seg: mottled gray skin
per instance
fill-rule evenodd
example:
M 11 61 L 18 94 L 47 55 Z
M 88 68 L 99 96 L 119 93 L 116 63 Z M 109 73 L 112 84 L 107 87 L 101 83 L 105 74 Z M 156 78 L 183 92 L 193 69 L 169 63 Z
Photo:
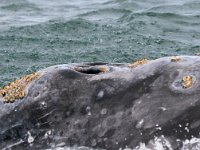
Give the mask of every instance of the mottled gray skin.
M 181 146 L 177 139 L 189 139 L 192 137 L 199 137 L 200 123 L 200 83 L 200 57 L 196 56 L 181 56 L 181 60 L 177 62 L 171 62 L 171 56 L 150 61 L 146 64 L 134 68 L 130 68 L 125 64 L 77 64 L 54 66 L 41 71 L 41 77 L 33 82 L 27 89 L 28 93 L 26 97 L 11 104 L 4 104 L 1 100 L 0 105 L 0 147 L 1 149 L 9 146 L 16 150 L 27 149 L 44 149 L 59 145 L 73 146 L 75 145 L 112 150 L 116 150 L 127 146 L 133 148 L 141 142 L 147 143 L 156 136 L 164 135 L 171 143 L 174 149 L 179 149 Z M 95 66 L 98 68 L 99 65 L 107 66 L 111 69 L 105 73 L 88 74 L 90 71 L 83 73 L 75 71 L 74 68 L 78 66 L 84 66 L 86 71 L 88 66 Z M 185 89 L 181 86 L 181 81 L 184 75 L 189 75 L 193 77 L 194 81 L 192 87 Z M 35 139 L 32 143 L 29 141 L 30 135 Z

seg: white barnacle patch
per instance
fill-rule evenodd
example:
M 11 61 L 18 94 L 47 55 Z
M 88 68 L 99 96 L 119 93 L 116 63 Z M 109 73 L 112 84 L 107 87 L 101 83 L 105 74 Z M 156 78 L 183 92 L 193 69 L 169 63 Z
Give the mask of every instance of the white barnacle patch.
M 170 140 L 169 142 L 167 138 L 166 139 L 164 135 L 159 136 L 161 137 L 156 137 L 152 140 L 151 141 L 150 143 L 149 141 L 149 147 L 150 145 L 151 149 L 160 150 L 167 150 L 165 149 L 169 150 L 173 150 L 172 147 L 171 142 L 170 144 Z M 150 150 L 148 149 L 147 149 L 146 145 L 145 148 L 142 150 Z
M 34 136 L 33 138 L 31 134 L 28 130 L 27 135 L 28 133 L 28 143 L 30 144 L 34 142 Z
M 193 138 L 189 140 L 187 138 L 184 142 L 183 140 L 183 145 L 182 150 L 199 150 L 200 148 L 200 138 Z
M 172 144 L 169 140 L 168 138 L 167 138 L 163 135 L 159 136 L 161 137 L 154 137 L 154 139 L 152 139 L 147 143 L 139 143 L 139 145 L 132 150 L 167 150 L 165 149 L 169 150 L 173 150 Z M 199 150 L 200 148 L 200 138 L 191 137 L 193 138 L 189 139 L 183 140 L 178 139 L 174 140 L 179 143 L 181 143 L 179 144 L 183 146 L 179 149 L 182 150 Z

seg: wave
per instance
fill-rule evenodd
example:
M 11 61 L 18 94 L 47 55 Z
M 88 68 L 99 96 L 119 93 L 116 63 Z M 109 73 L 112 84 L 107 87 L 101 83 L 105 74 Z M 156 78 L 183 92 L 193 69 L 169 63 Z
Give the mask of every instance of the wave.
M 32 11 L 36 11 L 40 10 L 36 5 L 29 2 L 25 0 L 14 1 L 10 0 L 11 1 L 1 1 L 0 8 L 2 11 L 7 11 L 5 10 L 10 11 L 16 11 L 14 12 L 19 11 L 28 11 L 26 10 Z
M 93 11 L 91 11 L 77 16 L 85 19 L 86 19 L 90 21 L 99 21 L 99 23 L 104 23 L 108 22 L 112 23 L 111 22 L 116 20 L 123 16 L 131 13 L 132 11 L 125 9 L 109 8 L 104 8 L 106 9 L 101 9 Z

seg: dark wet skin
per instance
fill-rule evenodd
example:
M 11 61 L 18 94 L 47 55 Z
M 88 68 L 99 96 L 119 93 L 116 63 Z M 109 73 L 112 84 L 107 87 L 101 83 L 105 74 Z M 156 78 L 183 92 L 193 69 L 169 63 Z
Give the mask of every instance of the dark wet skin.
M 156 136 L 159 137 L 164 135 L 171 143 L 173 149 L 181 149 L 181 143 L 176 141 L 177 139 L 184 140 L 193 137 L 199 137 L 200 125 L 200 116 L 199 118 L 200 103 L 199 99 L 200 95 L 200 88 L 199 84 L 200 76 L 200 57 L 196 56 L 181 56 L 179 61 L 171 61 L 172 57 L 166 57 L 151 61 L 133 68 L 128 67 L 128 64 L 96 64 L 90 66 L 89 64 L 73 64 L 54 67 L 41 71 L 42 75 L 32 83 L 28 89 L 27 96 L 10 104 L 0 103 L 0 148 L 4 148 L 22 140 L 23 142 L 17 144 L 12 148 L 17 149 L 42 149 L 51 148 L 52 143 L 57 144 L 64 142 L 66 146 L 74 146 L 74 145 L 113 150 L 126 147 L 135 148 L 140 142 L 147 143 Z M 192 81 L 186 89 L 182 83 L 185 76 L 192 76 Z M 109 68 L 105 73 L 97 69 L 101 66 Z M 30 134 L 35 139 L 31 144 L 29 140 Z M 78 66 L 80 70 L 75 70 Z

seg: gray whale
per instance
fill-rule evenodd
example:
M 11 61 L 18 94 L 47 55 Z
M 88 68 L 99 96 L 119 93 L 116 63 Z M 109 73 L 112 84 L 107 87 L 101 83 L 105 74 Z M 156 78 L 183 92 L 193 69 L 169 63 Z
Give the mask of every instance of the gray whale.
M 134 148 L 141 143 L 149 144 L 156 137 L 164 137 L 170 144 L 173 149 L 180 149 L 183 145 L 181 141 L 188 140 L 192 138 L 199 138 L 200 124 L 200 83 L 200 56 L 180 56 L 180 58 L 165 57 L 154 60 L 132 67 L 128 64 L 87 63 L 79 64 L 68 64 L 53 66 L 40 71 L 40 76 L 29 84 L 26 88 L 26 96 L 22 99 L 16 100 L 12 103 L 5 103 L 3 98 L 0 99 L 0 148 L 20 149 L 47 149 L 58 146 L 85 146 L 100 149 L 116 150 L 122 148 Z M 190 77 L 188 81 L 184 81 L 184 77 Z

